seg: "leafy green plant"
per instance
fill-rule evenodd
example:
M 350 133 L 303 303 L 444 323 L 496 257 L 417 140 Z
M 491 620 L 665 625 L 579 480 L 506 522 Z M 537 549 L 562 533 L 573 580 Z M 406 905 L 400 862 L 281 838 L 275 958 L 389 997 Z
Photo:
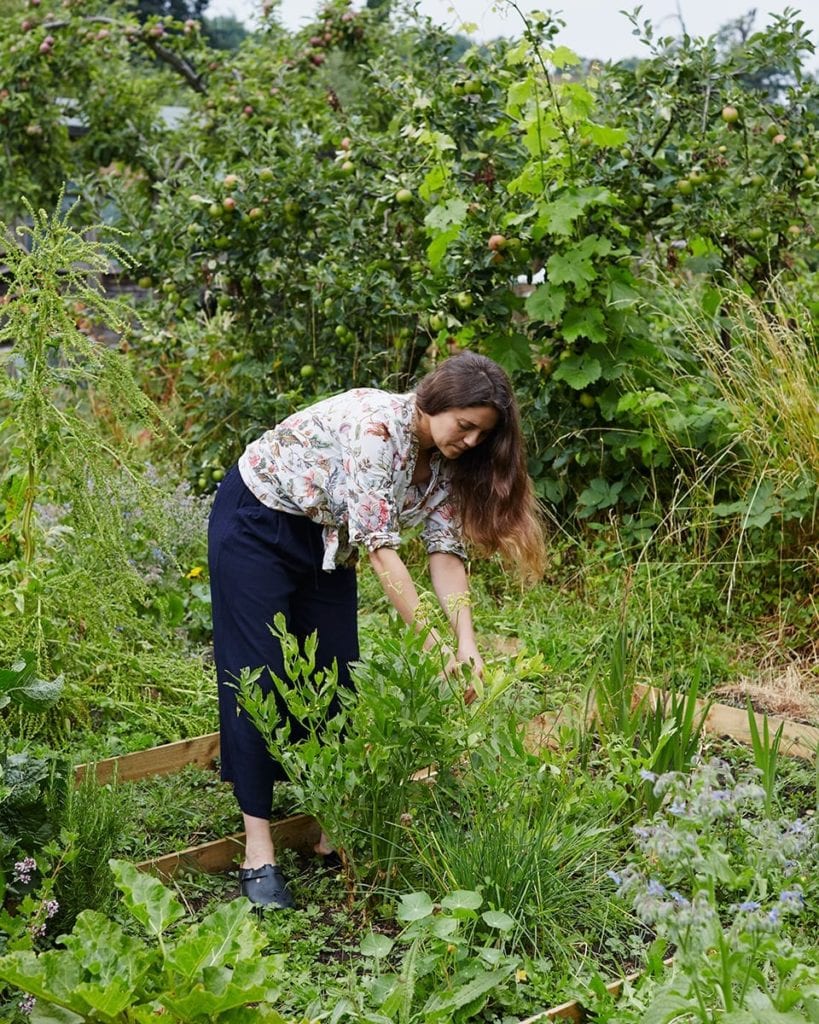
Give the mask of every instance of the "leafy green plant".
M 611 822 L 611 808 L 602 787 L 584 776 L 572 779 L 570 763 L 533 757 L 520 744 L 495 744 L 490 757 L 477 750 L 450 781 L 437 784 L 428 803 L 406 824 L 417 862 L 403 867 L 409 881 L 419 866 L 428 885 L 441 889 L 478 889 L 490 906 L 508 911 L 514 920 L 506 939 L 510 951 L 540 955 L 550 961 L 554 970 L 570 968 L 588 947 L 599 948 L 625 924 L 612 902 L 600 896 L 600 879 L 615 860 L 620 826 Z
M 590 756 L 590 742 L 595 738 L 610 759 L 615 774 L 619 773 L 633 801 L 652 812 L 660 805 L 653 788 L 657 777 L 668 772 L 686 770 L 700 751 L 702 734 L 709 705 L 708 699 L 700 705 L 700 667 L 694 667 L 686 692 L 671 691 L 658 693 L 648 690 L 638 696 L 633 675 L 633 662 L 625 628 L 621 625 L 616 634 L 607 667 L 601 665 L 595 670 L 586 698 L 586 720 L 591 723 L 589 727 L 582 723 L 574 729 L 578 749 Z
M 7 733 L 3 737 L 0 752 L 0 855 L 4 861 L 11 852 L 32 854 L 49 838 L 53 830 L 46 811 L 48 790 L 54 776 L 55 758 L 53 752 L 39 751 L 14 740 Z M 63 680 L 59 677 L 52 680 L 38 679 L 33 652 L 26 652 L 8 669 L 0 669 L 0 711 L 12 708 L 25 717 L 42 714 L 56 704 L 62 692 Z M 5 892 L 5 870 L 0 866 L 0 902 Z
M 36 998 L 37 1020 L 132 1022 L 153 1020 L 159 1011 L 173 1020 L 195 1022 L 241 1022 L 257 1020 L 280 1024 L 283 1020 L 270 1004 L 277 998 L 278 959 L 260 956 L 266 940 L 244 899 L 221 905 L 200 922 L 179 927 L 186 912 L 174 896 L 156 879 L 141 873 L 128 863 L 112 860 L 110 865 L 124 905 L 141 935 L 135 935 L 104 915 L 88 909 L 80 914 L 72 931 L 60 939 L 62 947 L 38 954 L 22 950 L 0 957 L 0 978 Z
M 761 729 L 750 699 L 746 704 L 754 763 L 759 773 L 760 783 L 765 793 L 764 807 L 767 814 L 772 815 L 776 805 L 776 789 L 778 774 L 778 761 L 784 726 L 783 722 L 771 737 L 768 715 L 763 713 Z
M 396 863 L 408 855 L 402 818 L 429 799 L 429 769 L 439 780 L 449 775 L 469 751 L 504 734 L 520 721 L 502 698 L 514 681 L 513 672 L 490 672 L 480 698 L 469 708 L 463 703 L 463 680 L 443 676 L 444 662 L 423 650 L 424 636 L 395 624 L 375 639 L 367 657 L 353 669 L 354 690 L 339 690 L 334 668 L 315 672 L 316 637 L 308 637 L 302 651 L 296 638 L 286 632 L 283 615 L 275 617 L 273 630 L 282 643 L 287 679 L 273 679 L 291 714 L 304 724 L 309 732 L 305 739 L 291 742 L 289 725 L 281 726 L 274 692 L 264 697 L 255 681 L 259 673 L 245 672 L 238 684 L 240 702 L 264 738 L 270 752 L 284 767 L 299 806 L 317 817 L 331 841 L 344 852 L 354 875 L 362 882 L 389 879 L 395 875 Z M 327 711 L 336 696 L 340 701 L 341 711 L 327 721 Z
M 622 895 L 631 899 L 636 914 L 674 948 L 674 966 L 667 981 L 648 984 L 638 1006 L 624 1007 L 616 1016 L 617 1021 L 650 1020 L 666 1022 L 683 1016 L 704 1024 L 720 1021 L 759 1021 L 782 1018 L 795 1022 L 815 1020 L 819 1001 L 819 970 L 811 954 L 793 943 L 791 921 L 799 918 L 805 903 L 802 887 L 795 879 L 812 874 L 816 860 L 815 823 L 800 820 L 775 822 L 754 812 L 766 797 L 752 775 L 735 777 L 726 763 L 714 761 L 697 765 L 689 776 L 673 773 L 659 777 L 655 787 L 664 800 L 663 810 L 649 826 L 635 829 L 639 850 L 621 874 L 611 873 Z
M 131 804 L 127 788 L 119 785 L 115 777 L 105 785 L 98 781 L 92 764 L 77 784 L 72 777 L 52 789 L 50 814 L 64 846 L 72 850 L 72 856 L 56 877 L 54 896 L 60 906 L 54 924 L 61 930 L 70 930 L 81 911 L 88 909 L 104 914 L 112 913 L 116 895 L 108 862 L 117 850 L 131 814 Z
M 163 548 L 172 520 L 164 514 L 162 489 L 138 442 L 162 430 L 163 418 L 135 382 L 126 354 L 111 344 L 103 329 L 113 331 L 124 343 L 131 330 L 131 309 L 104 294 L 98 282 L 114 263 L 128 265 L 128 256 L 117 246 L 89 240 L 71 225 L 72 210 L 58 210 L 52 215 L 30 209 L 30 225 L 5 234 L 3 244 L 9 290 L 0 327 L 0 339 L 12 346 L 1 355 L 0 410 L 4 443 L 0 472 L 5 509 L 3 532 L 7 543 L 0 561 L 0 657 L 11 659 L 22 649 L 32 651 L 38 672 L 46 676 L 71 670 L 70 707 L 64 707 L 60 723 L 89 716 L 89 694 L 76 684 L 93 680 L 101 686 L 100 703 L 111 696 L 112 661 L 128 661 L 132 697 L 140 681 L 162 687 L 161 675 L 190 683 L 192 671 L 183 660 L 163 655 L 176 624 L 157 631 L 138 610 L 148 593 L 148 579 L 141 573 L 133 540 L 135 508 L 155 548 Z M 164 660 L 164 672 L 152 672 L 151 661 Z M 51 721 L 47 714 L 38 721 L 45 730 Z
M 396 919 L 403 927 L 395 938 L 371 930 L 361 942 L 360 949 L 372 973 L 364 985 L 368 1001 L 383 1019 L 412 1022 L 464 1021 L 480 1016 L 495 991 L 508 983 L 520 966 L 520 960 L 506 950 L 506 938 L 515 926 L 514 918 L 499 909 L 480 909 L 487 904 L 477 891 L 456 890 L 445 894 L 437 905 L 424 890 L 402 894 L 396 909 Z

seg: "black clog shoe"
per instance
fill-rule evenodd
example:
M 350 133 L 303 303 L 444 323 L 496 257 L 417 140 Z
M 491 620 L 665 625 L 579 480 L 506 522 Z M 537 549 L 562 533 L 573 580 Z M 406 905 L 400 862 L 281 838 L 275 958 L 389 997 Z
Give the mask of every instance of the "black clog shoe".
M 281 869 L 278 865 L 267 864 L 257 868 L 239 868 L 239 875 L 241 894 L 246 897 L 257 907 L 264 907 L 269 906 L 278 909 L 285 909 L 294 907 L 294 902 L 288 886 Z

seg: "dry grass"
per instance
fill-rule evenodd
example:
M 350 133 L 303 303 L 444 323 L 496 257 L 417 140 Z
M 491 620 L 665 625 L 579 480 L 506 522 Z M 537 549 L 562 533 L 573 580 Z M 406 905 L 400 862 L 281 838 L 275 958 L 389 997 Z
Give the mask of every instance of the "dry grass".
M 747 660 L 758 660 L 759 670 L 752 675 L 741 676 L 738 681 L 718 688 L 713 691 L 720 701 L 743 706 L 748 698 L 757 711 L 780 716 L 814 725 L 819 724 L 819 639 L 805 646 L 797 652 L 787 652 L 779 648 L 770 649 L 760 660 L 758 651 L 748 652 Z

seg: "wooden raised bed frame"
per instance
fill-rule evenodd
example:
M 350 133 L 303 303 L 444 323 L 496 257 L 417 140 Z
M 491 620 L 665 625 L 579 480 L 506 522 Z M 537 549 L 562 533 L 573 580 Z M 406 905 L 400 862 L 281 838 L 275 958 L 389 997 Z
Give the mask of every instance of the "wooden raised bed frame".
M 115 776 L 120 781 L 135 781 L 149 776 L 169 774 L 191 764 L 212 768 L 219 753 L 219 733 L 213 733 L 98 762 L 94 767 L 98 781 L 105 783 Z M 166 882 L 187 868 L 214 874 L 230 869 L 241 856 L 245 833 L 236 833 L 228 837 L 144 861 L 136 865 L 139 869 L 153 873 Z M 728 737 L 746 745 L 752 743 L 747 710 L 698 700 L 697 705 L 704 718 L 704 731 L 722 737 Z M 768 715 L 768 728 L 772 736 L 782 726 L 781 753 L 805 759 L 815 758 L 819 749 L 819 728 Z M 276 846 L 310 852 L 320 836 L 320 826 L 313 816 L 300 814 L 271 823 Z M 561 717 L 545 713 L 535 717 L 526 727 L 526 745 L 535 752 L 547 746 L 557 748 L 556 730 Z M 582 1023 L 587 1018 L 582 1004 L 575 1000 L 545 1010 L 526 1019 L 522 1024 L 561 1019 Z M 669 698 L 659 689 L 637 685 L 634 693 L 638 700 L 646 696 L 652 704 Z M 605 986 L 612 995 L 618 995 L 626 983 L 637 980 L 641 973 L 634 973 Z M 78 765 L 75 769 L 75 779 L 78 783 L 91 765 Z M 435 773 L 428 769 L 418 773 L 418 778 L 431 779 Z M 757 727 L 762 731 L 764 716 L 756 713 Z

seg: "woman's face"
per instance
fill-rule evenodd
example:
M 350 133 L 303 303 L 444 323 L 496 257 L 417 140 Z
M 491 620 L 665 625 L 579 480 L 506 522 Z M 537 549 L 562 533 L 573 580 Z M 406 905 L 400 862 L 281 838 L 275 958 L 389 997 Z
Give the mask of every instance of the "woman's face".
M 436 414 L 427 414 L 418 438 L 423 447 L 436 447 L 446 459 L 456 459 L 467 450 L 473 448 L 482 443 L 498 423 L 498 411 L 490 406 L 481 405 L 462 408 L 451 408 Z

